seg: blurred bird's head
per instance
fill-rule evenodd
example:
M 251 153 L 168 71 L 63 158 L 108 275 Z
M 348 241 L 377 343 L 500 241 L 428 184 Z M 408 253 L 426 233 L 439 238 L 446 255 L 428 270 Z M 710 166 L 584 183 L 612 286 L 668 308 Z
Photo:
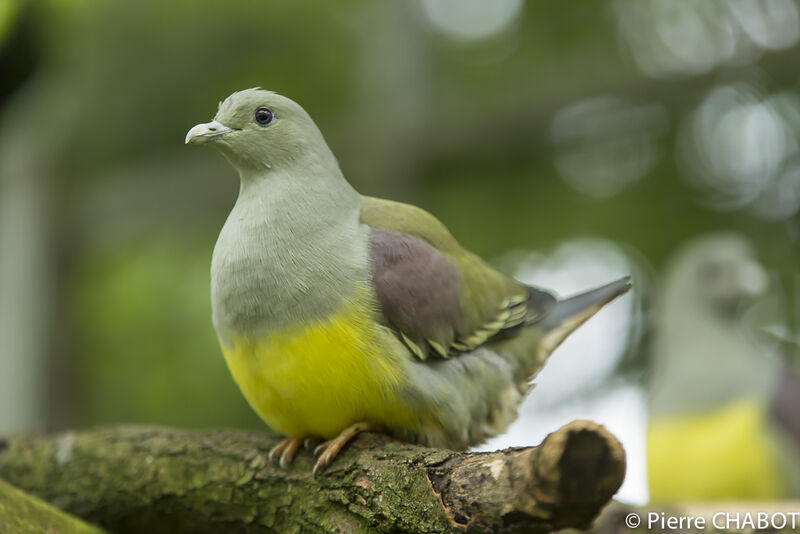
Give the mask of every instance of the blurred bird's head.
M 733 318 L 746 305 L 752 303 L 766 292 L 768 283 L 767 273 L 757 260 L 750 244 L 744 237 L 736 234 L 720 233 L 705 236 L 694 240 L 688 244 L 676 255 L 667 271 L 665 285 L 668 299 L 672 298 L 674 307 L 698 306 L 708 309 L 721 318 Z
M 293 101 L 276 93 L 252 87 L 232 94 L 219 104 L 217 114 L 211 122 L 199 124 L 190 129 L 185 138 L 185 144 L 213 143 L 240 172 L 260 172 L 308 156 L 325 157 L 329 152 L 320 132 L 310 117 L 302 107 Z

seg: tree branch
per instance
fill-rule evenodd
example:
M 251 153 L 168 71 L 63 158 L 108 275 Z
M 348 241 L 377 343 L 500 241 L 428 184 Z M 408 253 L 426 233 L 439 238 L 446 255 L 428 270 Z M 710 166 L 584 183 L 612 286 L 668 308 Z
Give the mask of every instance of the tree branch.
M 149 427 L 117 427 L 49 436 L 23 436 L 11 438 L 0 453 L 0 477 L 68 511 L 119 533 L 317 532 L 470 533 L 474 532 L 537 533 L 567 527 L 586 528 L 622 483 L 625 469 L 624 451 L 618 441 L 600 425 L 576 420 L 548 436 L 539 447 L 514 448 L 492 453 L 464 453 L 402 444 L 376 434 L 363 435 L 353 442 L 325 472 L 315 478 L 311 475 L 312 456 L 302 451 L 288 471 L 268 464 L 267 454 L 277 437 L 244 431 L 195 432 Z
M 62 534 L 104 534 L 101 530 L 65 513 L 50 505 L 23 492 L 4 482 L 0 481 L 0 533 L 31 534 L 53 533 Z

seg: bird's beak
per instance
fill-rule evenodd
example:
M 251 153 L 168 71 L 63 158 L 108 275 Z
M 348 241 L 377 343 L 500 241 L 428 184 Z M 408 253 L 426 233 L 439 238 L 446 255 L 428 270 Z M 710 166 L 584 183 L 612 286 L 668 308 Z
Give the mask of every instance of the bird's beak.
M 226 134 L 233 130 L 232 129 L 215 120 L 207 123 L 198 124 L 189 130 L 185 138 L 185 144 L 201 144 L 219 140 Z

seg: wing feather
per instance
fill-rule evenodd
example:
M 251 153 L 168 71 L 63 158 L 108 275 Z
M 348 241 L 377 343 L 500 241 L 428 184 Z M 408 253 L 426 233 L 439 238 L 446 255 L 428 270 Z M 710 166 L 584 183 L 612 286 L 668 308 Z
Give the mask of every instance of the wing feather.
M 420 208 L 396 202 L 363 196 L 361 222 L 371 228 L 370 251 L 374 288 L 387 324 L 415 357 L 423 361 L 431 356 L 446 358 L 472 350 L 500 335 L 512 336 L 523 326 L 540 320 L 554 306 L 555 298 L 547 292 L 527 286 L 495 270 L 473 254 L 463 249 L 442 224 L 434 217 Z

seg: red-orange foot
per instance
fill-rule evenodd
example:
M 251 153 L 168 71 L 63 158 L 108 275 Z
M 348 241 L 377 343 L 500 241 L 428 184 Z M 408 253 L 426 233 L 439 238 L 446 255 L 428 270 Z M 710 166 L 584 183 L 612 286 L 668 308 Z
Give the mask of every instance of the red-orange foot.
M 374 426 L 368 423 L 360 422 L 362 423 L 356 423 L 342 430 L 336 437 L 317 446 L 314 453 L 318 458 L 313 469 L 313 473 L 315 476 L 329 466 L 343 448 L 348 443 L 360 433 L 366 431 L 375 430 Z
M 292 462 L 296 454 L 303 445 L 304 441 L 302 438 L 287 437 L 272 448 L 269 454 L 269 461 L 272 463 L 278 462 L 281 468 L 287 469 Z

